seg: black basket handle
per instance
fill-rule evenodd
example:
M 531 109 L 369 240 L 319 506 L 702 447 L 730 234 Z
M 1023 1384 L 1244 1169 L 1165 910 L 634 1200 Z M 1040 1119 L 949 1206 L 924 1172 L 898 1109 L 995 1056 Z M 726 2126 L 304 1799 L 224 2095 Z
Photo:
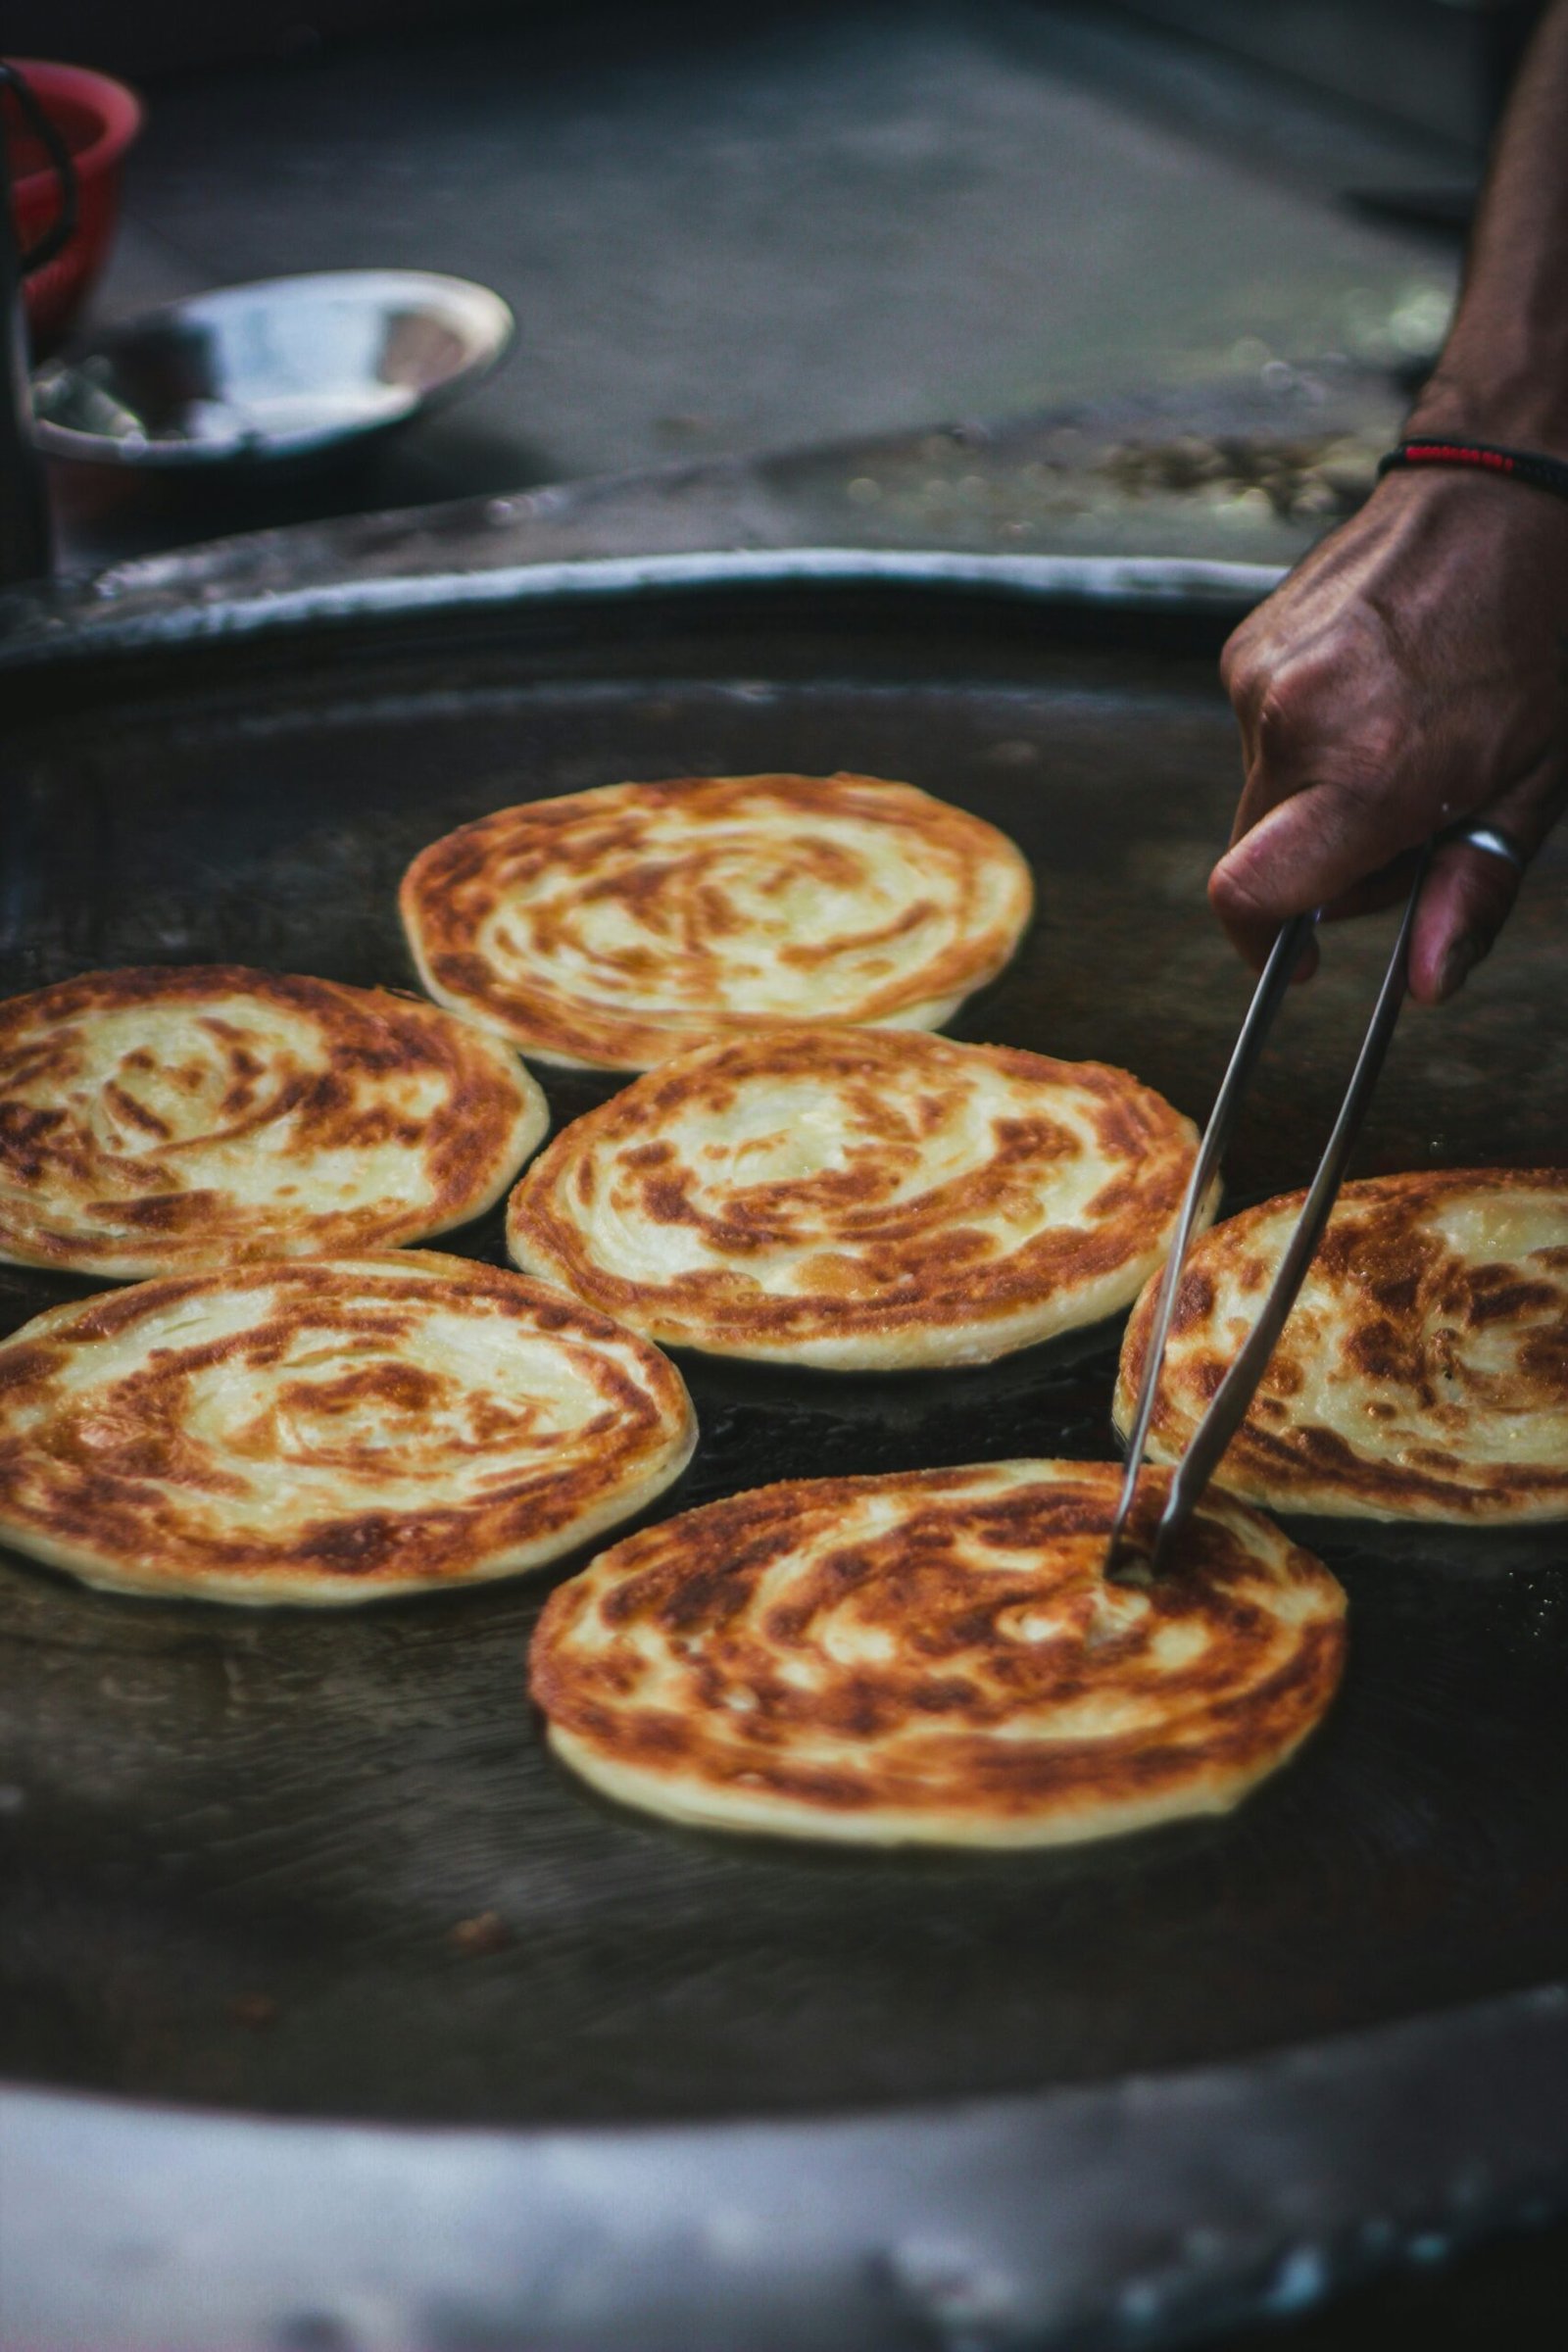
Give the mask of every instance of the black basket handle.
M 23 74 L 12 65 L 0 59 L 0 85 L 12 89 L 24 119 L 45 149 L 60 184 L 60 205 L 56 220 L 31 248 L 20 255 L 20 268 L 24 274 L 38 270 L 59 256 L 74 233 L 78 219 L 78 192 L 76 171 L 66 144 Z

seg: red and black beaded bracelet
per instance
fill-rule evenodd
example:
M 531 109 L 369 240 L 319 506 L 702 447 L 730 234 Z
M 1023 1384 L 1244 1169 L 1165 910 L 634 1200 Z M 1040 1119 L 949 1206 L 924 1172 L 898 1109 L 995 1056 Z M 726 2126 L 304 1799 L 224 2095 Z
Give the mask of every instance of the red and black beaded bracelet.
M 1380 477 L 1396 468 L 1426 466 L 1441 466 L 1478 469 L 1513 478 L 1568 499 L 1568 463 L 1536 453 L 1478 442 L 1414 436 L 1401 442 L 1380 461 L 1377 470 Z

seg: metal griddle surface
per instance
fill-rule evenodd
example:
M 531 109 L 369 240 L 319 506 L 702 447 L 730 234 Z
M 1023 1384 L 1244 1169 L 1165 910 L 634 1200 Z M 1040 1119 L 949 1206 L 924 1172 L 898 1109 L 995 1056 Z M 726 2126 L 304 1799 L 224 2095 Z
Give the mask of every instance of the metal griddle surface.
M 524 1655 L 542 1581 L 333 1616 L 118 1600 L 0 1556 L 0 1691 L 7 1718 L 0 2071 L 41 2082 L 303 2115 L 536 2124 L 774 2116 L 1078 2082 L 1250 2054 L 1544 1982 L 1568 1956 L 1568 1541 L 1319 1527 L 1310 1533 L 1350 1591 L 1350 1659 L 1342 1699 L 1301 1757 L 1229 1819 L 1038 1858 L 870 1857 L 684 1834 L 594 1800 L 551 1763 L 523 1697 Z M 445 829 L 505 802 L 639 776 L 844 766 L 911 779 L 1004 826 L 1035 862 L 1042 916 L 1011 970 L 956 1024 L 958 1034 L 1121 1062 L 1201 1117 L 1248 986 L 1204 912 L 1202 882 L 1234 799 L 1237 754 L 1212 667 L 1220 627 L 843 594 L 620 606 L 184 651 L 12 685 L 3 872 L 5 991 L 122 960 L 236 958 L 366 982 L 410 982 L 393 899 L 407 858 Z M 662 1512 L 772 1478 L 1047 1453 L 1104 1457 L 1117 1329 L 1106 1327 L 978 1371 L 875 1380 L 685 1363 L 704 1432 L 698 1458 Z M 1563 1159 L 1568 950 L 1562 851 L 1544 858 L 1506 945 L 1451 1013 L 1405 1017 L 1363 1147 L 1359 1169 Z M 1289 1009 L 1228 1172 L 1233 1202 L 1302 1179 L 1333 1108 L 1386 944 L 1377 924 L 1334 936 L 1320 980 Z M 0 1268 L 6 1328 L 84 1285 Z M 604 1096 L 605 1083 L 542 1071 L 558 1123 Z M 457 1925 L 493 1911 L 506 1932 L 473 1949 Z M 500 1256 L 497 1217 L 460 1245 Z

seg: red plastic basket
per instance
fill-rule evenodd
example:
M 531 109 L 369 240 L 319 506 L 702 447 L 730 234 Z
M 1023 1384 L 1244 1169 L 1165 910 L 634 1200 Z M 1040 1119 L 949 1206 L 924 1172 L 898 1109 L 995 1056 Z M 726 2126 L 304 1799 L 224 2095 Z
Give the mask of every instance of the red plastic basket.
M 122 160 L 142 122 L 142 107 L 135 94 L 116 80 L 82 68 L 24 58 L 7 60 L 24 75 L 72 155 L 78 179 L 78 222 L 64 251 L 25 278 L 25 301 L 36 350 L 43 353 L 59 342 L 107 260 L 118 217 Z M 11 200 L 19 242 L 24 250 L 36 243 L 59 215 L 60 191 L 53 166 L 9 90 L 0 92 L 12 179 Z

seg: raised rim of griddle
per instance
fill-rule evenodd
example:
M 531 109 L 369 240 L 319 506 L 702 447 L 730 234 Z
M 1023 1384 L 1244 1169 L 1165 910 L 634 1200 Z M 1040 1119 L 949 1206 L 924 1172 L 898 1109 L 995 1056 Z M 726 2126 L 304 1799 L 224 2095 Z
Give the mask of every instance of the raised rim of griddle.
M 1541 2226 L 1568 2202 L 1568 1987 L 1545 1987 L 1232 2063 L 1075 2089 L 820 2120 L 513 2131 L 263 2119 L 91 2095 L 13 2088 L 5 2099 L 7 2341 L 47 2352 L 95 2341 L 185 2352 L 219 2342 L 340 2351 L 392 2341 L 443 2351 L 502 2345 L 578 2352 L 1022 2352 L 1027 2348 L 1168 2344 L 1248 2320 L 1292 2316 L 1396 2266 L 1445 2260 L 1497 2228 Z
M 902 603 L 981 600 L 1050 612 L 1062 628 L 1105 644 L 1130 641 L 1164 653 L 1206 646 L 1268 593 L 1283 575 L 1279 566 L 1200 559 L 996 555 L 826 546 L 424 567 L 389 574 L 355 569 L 352 539 L 325 532 L 271 534 L 270 559 L 242 540 L 112 569 L 90 580 L 0 598 L 0 671 L 13 689 L 28 674 L 104 661 L 120 670 L 197 646 L 233 653 L 239 645 L 366 630 L 382 637 L 409 624 L 450 622 L 500 610 L 557 608 L 564 617 L 582 605 L 690 601 L 710 628 L 736 602 L 753 625 L 770 593 L 833 603 L 835 620 L 853 617 L 858 598 L 895 593 Z

